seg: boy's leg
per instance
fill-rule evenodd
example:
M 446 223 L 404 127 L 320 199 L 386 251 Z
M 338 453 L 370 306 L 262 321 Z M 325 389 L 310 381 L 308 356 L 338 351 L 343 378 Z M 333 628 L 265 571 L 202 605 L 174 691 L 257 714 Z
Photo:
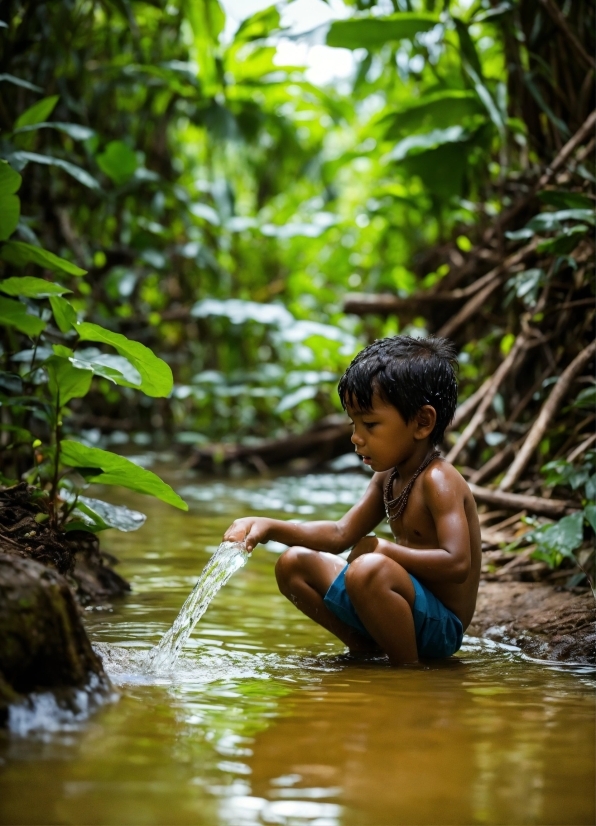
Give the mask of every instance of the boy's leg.
M 408 574 L 400 564 L 382 554 L 372 552 L 360 556 L 349 566 L 345 579 L 346 589 L 358 615 L 368 631 L 387 655 L 392 665 L 418 662 L 418 655 L 412 609 L 415 601 L 414 585 Z
M 354 652 L 372 652 L 377 650 L 376 645 L 364 637 L 355 629 L 341 621 L 325 604 L 323 599 L 330 586 L 345 565 L 343 560 L 332 554 L 317 551 L 297 546 L 288 549 L 281 555 L 276 564 L 275 571 L 279 590 L 302 612 L 336 636 Z

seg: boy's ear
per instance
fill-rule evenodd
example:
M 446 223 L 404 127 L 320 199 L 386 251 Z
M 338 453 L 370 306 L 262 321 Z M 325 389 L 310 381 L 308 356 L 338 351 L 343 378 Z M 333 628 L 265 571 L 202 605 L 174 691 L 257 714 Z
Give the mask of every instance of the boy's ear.
M 420 408 L 416 414 L 416 425 L 415 438 L 422 440 L 430 436 L 435 426 L 437 419 L 437 414 L 435 408 L 430 405 L 425 405 Z

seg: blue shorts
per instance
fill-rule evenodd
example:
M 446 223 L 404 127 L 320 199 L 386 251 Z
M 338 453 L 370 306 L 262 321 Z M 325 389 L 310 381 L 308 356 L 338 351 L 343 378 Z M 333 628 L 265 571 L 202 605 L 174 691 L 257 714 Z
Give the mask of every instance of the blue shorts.
M 451 656 L 461 648 L 464 627 L 458 617 L 452 612 L 427 588 L 409 573 L 415 590 L 415 600 L 413 608 L 413 615 L 418 653 L 421 658 L 442 658 Z M 348 566 L 346 565 L 338 575 L 329 588 L 324 598 L 324 603 L 340 620 L 354 628 L 369 639 L 373 639 L 361 621 L 356 612 L 345 587 L 345 576 Z

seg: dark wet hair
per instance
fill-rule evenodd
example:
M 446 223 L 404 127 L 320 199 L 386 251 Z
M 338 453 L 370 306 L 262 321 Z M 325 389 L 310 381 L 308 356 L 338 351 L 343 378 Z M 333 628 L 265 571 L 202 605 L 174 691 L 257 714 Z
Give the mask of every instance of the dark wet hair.
M 453 343 L 447 339 L 435 337 L 415 338 L 405 335 L 399 335 L 378 340 L 361 351 L 353 360 L 339 382 L 338 391 L 344 410 L 347 404 L 366 412 L 372 410 L 374 394 L 376 390 L 383 401 L 394 406 L 406 421 L 410 422 L 423 405 L 431 405 L 437 412 L 437 422 L 430 436 L 433 446 L 441 442 L 446 428 L 454 417 L 457 401 L 457 383 L 455 373 L 457 366 L 457 352 Z

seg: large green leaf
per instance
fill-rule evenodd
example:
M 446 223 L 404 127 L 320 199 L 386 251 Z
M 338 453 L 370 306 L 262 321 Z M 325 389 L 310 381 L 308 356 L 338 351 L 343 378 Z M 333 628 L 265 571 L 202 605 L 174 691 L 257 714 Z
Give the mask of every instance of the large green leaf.
M 57 296 L 50 296 L 50 303 L 56 324 L 62 333 L 66 333 L 70 331 L 77 320 L 77 315 L 75 310 L 67 299 Z
M 3 260 L 16 266 L 22 267 L 29 263 L 34 263 L 47 269 L 53 271 L 59 271 L 76 276 L 84 275 L 86 271 L 66 260 L 48 251 L 24 242 L 10 241 L 3 245 L 0 251 L 0 256 Z
M 387 16 L 379 17 L 357 17 L 345 20 L 337 20 L 332 23 L 328 33 L 326 41 L 329 46 L 351 49 L 366 48 L 370 49 L 379 47 L 388 42 L 404 39 L 412 39 L 416 34 L 429 31 L 440 22 L 439 16 L 431 14 L 403 12 Z
M 44 98 L 27 109 L 17 120 L 15 124 L 15 130 L 24 127 L 47 121 L 47 119 L 54 109 L 59 99 L 58 95 Z
M 0 291 L 5 294 L 11 296 L 20 296 L 39 299 L 71 293 L 72 291 L 56 283 L 50 282 L 40 278 L 27 276 L 25 277 L 13 277 L 0 281 Z
M 140 343 L 131 340 L 120 334 L 112 332 L 98 325 L 86 322 L 82 322 L 74 326 L 82 341 L 102 342 L 113 347 L 136 368 L 142 378 L 139 386 L 131 383 L 127 386 L 134 387 L 153 397 L 164 397 L 169 395 L 173 386 L 173 379 L 170 367 L 161 359 L 154 355 L 152 351 Z
M 23 134 L 41 129 L 50 128 L 55 129 L 69 135 L 73 140 L 82 141 L 88 140 L 96 135 L 96 132 L 90 128 L 79 124 L 59 122 L 40 122 L 33 124 L 24 126 L 14 130 L 14 134 Z
M 68 403 L 71 399 L 84 397 L 89 391 L 93 374 L 91 370 L 75 368 L 68 359 L 53 355 L 43 364 L 49 376 L 49 387 L 51 395 L 58 403 L 61 408 Z
M 21 302 L 6 298 L 0 297 L 0 325 L 4 325 L 13 327 L 19 331 L 33 337 L 39 335 L 45 328 L 45 323 L 41 318 L 28 314 L 25 306 Z
M 2 160 L 0 163 L 0 240 L 5 240 L 10 237 L 18 225 L 18 221 L 20 216 L 20 200 L 15 194 L 19 189 L 21 182 L 21 177 L 7 162 Z
M 87 481 L 100 484 L 119 485 L 138 492 L 154 496 L 165 502 L 183 510 L 188 510 L 188 506 L 169 486 L 153 473 L 136 465 L 125 458 L 98 448 L 88 447 L 76 442 L 64 439 L 60 444 L 61 459 L 63 464 L 75 468 L 80 468 Z
M 216 59 L 219 37 L 225 25 L 225 16 L 218 0 L 184 0 L 186 16 L 191 26 L 194 37 L 194 55 L 199 68 L 199 80 L 205 97 L 212 97 L 220 88 Z
M 242 22 L 234 37 L 234 42 L 245 42 L 269 37 L 272 33 L 280 28 L 280 13 L 274 4 L 247 18 Z
M 484 110 L 476 95 L 471 92 L 456 90 L 450 90 L 429 95 L 408 105 L 397 111 L 386 114 L 380 121 L 380 125 L 385 128 L 385 137 L 389 139 L 395 139 L 406 133 L 425 131 L 429 132 L 436 129 L 444 129 L 451 126 L 459 125 L 465 117 L 481 114 Z
M 123 185 L 133 176 L 138 166 L 136 154 L 125 142 L 116 140 L 109 143 L 103 153 L 97 156 L 96 160 L 102 171 L 113 181 L 118 185 Z

